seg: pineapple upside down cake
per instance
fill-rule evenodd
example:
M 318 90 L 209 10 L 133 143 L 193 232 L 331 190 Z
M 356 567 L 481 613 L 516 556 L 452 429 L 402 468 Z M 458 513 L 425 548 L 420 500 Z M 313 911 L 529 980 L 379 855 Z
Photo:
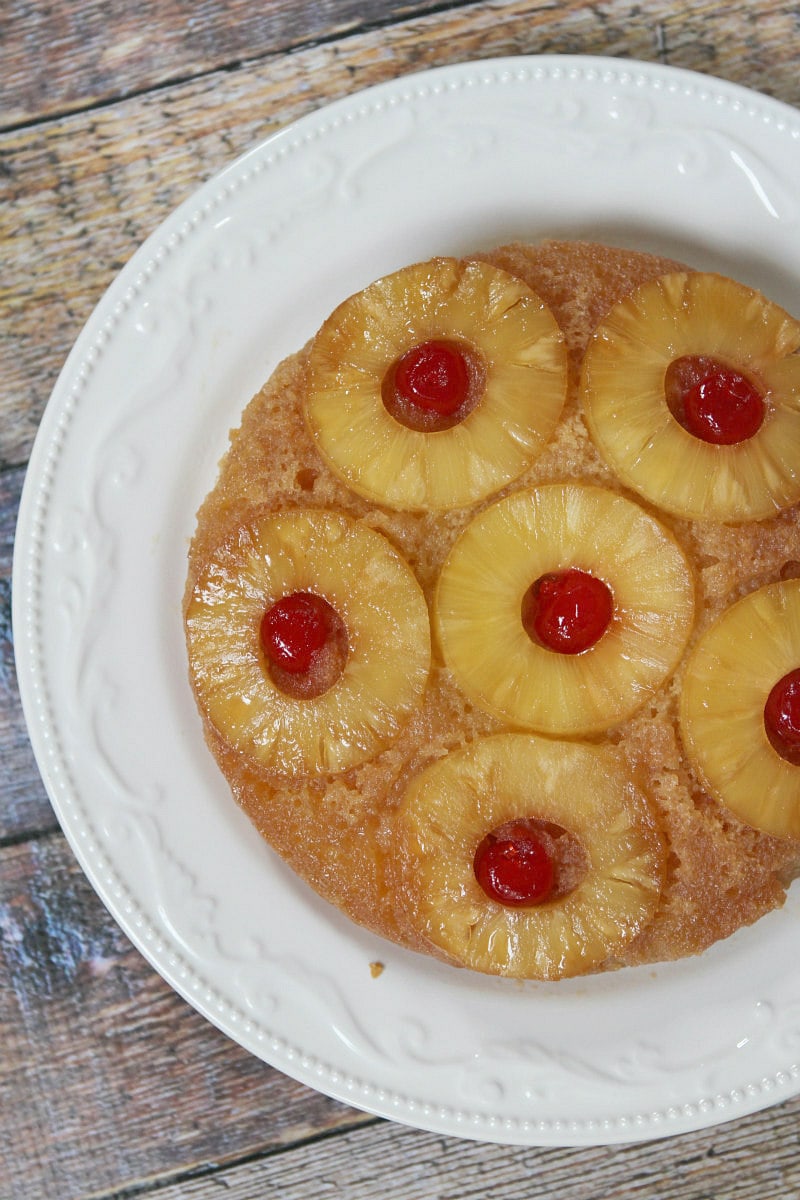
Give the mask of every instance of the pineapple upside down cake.
M 547 980 L 695 954 L 783 903 L 800 856 L 800 321 L 743 284 L 650 255 L 576 241 L 510 245 L 466 259 L 437 258 L 382 277 L 339 305 L 306 348 L 283 362 L 247 407 L 200 513 L 190 551 L 184 613 L 191 682 L 211 749 L 235 796 L 268 842 L 316 891 L 362 925 L 407 947 L 486 973 Z

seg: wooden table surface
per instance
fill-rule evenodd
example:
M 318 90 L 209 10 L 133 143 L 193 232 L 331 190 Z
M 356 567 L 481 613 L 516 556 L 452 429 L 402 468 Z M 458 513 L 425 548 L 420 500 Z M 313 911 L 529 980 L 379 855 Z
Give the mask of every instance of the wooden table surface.
M 776 0 L 729 0 L 728 4 L 552 0 L 317 0 L 228 1 L 140 0 L 137 5 L 96 0 L 5 0 L 0 17 L 2 311 L 0 317 L 0 748 L 3 780 L 0 814 L 0 1197 L 29 1200 L 98 1197 L 320 1196 L 418 1198 L 519 1197 L 753 1200 L 800 1195 L 800 1099 L 707 1131 L 648 1143 L 596 1148 L 507 1148 L 430 1135 L 371 1117 L 311 1091 L 250 1056 L 204 1021 L 156 975 L 116 927 L 86 881 L 57 826 L 28 744 L 15 679 L 11 625 L 11 563 L 17 505 L 34 434 L 64 357 L 108 285 L 139 244 L 177 204 L 235 156 L 289 121 L 365 86 L 429 66 L 495 55 L 557 53 L 623 56 L 691 68 L 752 87 L 800 108 L 800 19 L 796 6 Z

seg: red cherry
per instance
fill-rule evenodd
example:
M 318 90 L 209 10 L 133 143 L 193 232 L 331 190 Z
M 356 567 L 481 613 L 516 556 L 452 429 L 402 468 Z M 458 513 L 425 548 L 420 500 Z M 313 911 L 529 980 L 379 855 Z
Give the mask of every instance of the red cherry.
M 592 647 L 606 631 L 613 617 L 614 608 L 611 590 L 603 581 L 589 573 L 576 568 L 570 568 L 560 572 L 543 575 L 532 584 L 523 597 L 521 614 L 523 626 L 532 640 L 553 651 L 566 654 L 578 654 Z
M 686 391 L 683 398 L 684 427 L 697 438 L 715 445 L 728 445 L 737 444 L 750 438 L 759 430 L 765 415 L 765 404 L 762 396 L 749 380 L 738 372 L 720 366 L 706 375 Z
M 800 765 L 800 669 L 795 669 L 782 677 L 771 689 L 764 708 L 764 723 L 767 736 L 772 746 L 780 756 L 793 765 Z
M 533 905 L 544 902 L 552 893 L 555 880 L 554 862 L 545 846 L 528 823 L 522 820 L 508 823 L 487 834 L 479 845 L 474 858 L 474 871 L 477 880 L 487 897 L 507 906 L 516 907 Z
M 282 598 L 265 611 L 260 627 L 260 636 L 264 653 L 272 664 L 291 674 L 299 674 L 308 672 L 315 658 L 328 642 L 336 616 L 335 611 L 325 599 L 311 592 L 296 592 Z
M 394 376 L 394 385 L 403 400 L 423 410 L 446 416 L 450 416 L 458 410 L 467 398 L 470 380 L 466 359 L 457 346 L 443 341 L 431 340 L 413 347 L 402 356 L 396 365 Z

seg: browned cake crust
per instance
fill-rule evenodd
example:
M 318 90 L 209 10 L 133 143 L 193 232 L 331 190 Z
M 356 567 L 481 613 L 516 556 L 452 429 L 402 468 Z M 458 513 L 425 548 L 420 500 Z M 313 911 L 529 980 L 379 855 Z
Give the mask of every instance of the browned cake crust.
M 374 759 L 334 777 L 287 779 L 271 775 L 224 742 L 206 721 L 206 739 L 235 796 L 266 840 L 318 893 L 366 927 L 412 948 L 437 953 L 416 931 L 402 895 L 392 883 L 393 816 L 408 780 L 429 762 L 483 734 L 504 729 L 503 724 L 467 703 L 434 645 L 433 669 L 423 700 L 395 741 Z M 687 762 L 676 727 L 681 668 L 644 709 L 600 738 L 619 745 L 653 803 L 669 847 L 666 881 L 655 918 L 608 967 L 671 959 L 694 954 L 781 904 L 800 860 L 798 843 L 764 835 L 741 823 L 703 791 Z M 392 511 L 356 496 L 324 465 L 302 417 L 308 348 L 282 363 L 247 407 L 221 466 L 218 481 L 200 509 L 189 557 L 187 600 L 208 556 L 253 509 L 330 508 L 350 514 L 385 534 L 412 567 L 430 604 L 440 566 L 461 529 L 487 503 L 436 514 Z M 612 305 L 642 283 L 681 266 L 660 257 L 580 242 L 548 242 L 537 245 L 509 245 L 477 257 L 523 279 L 549 306 L 566 336 L 572 372 L 568 401 L 554 436 L 529 471 L 504 491 L 554 481 L 581 480 L 624 491 L 590 442 L 575 396 L 579 364 L 592 331 Z M 795 508 L 771 519 L 748 524 L 724 525 L 657 517 L 672 531 L 694 568 L 698 591 L 695 637 L 734 599 L 793 570 L 800 561 L 800 529 Z

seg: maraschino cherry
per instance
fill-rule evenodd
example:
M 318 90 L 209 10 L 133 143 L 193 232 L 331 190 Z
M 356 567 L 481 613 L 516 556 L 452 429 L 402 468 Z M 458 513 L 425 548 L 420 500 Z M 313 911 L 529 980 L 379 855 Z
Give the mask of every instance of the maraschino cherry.
M 670 369 L 678 395 L 673 411 L 686 430 L 698 439 L 714 445 L 736 445 L 756 435 L 762 424 L 766 413 L 764 398 L 752 382 L 740 372 L 710 358 L 699 356 L 688 356 L 673 363 Z
M 265 611 L 260 628 L 261 644 L 268 661 L 274 666 L 292 675 L 308 673 L 314 661 L 332 636 L 338 617 L 331 605 L 322 597 L 311 592 L 294 592 L 277 601 Z
M 530 638 L 551 651 L 567 654 L 578 654 L 592 647 L 605 633 L 613 618 L 614 604 L 611 590 L 605 582 L 588 572 L 574 567 L 561 571 L 542 575 L 528 589 L 523 598 L 521 613 L 522 623 Z
M 402 399 L 418 408 L 444 416 L 452 416 L 464 403 L 468 395 L 470 379 L 466 358 L 457 345 L 443 340 L 430 340 L 412 347 L 397 362 L 394 374 L 394 385 Z
M 769 694 L 764 709 L 764 724 L 766 733 L 771 745 L 782 758 L 794 765 L 800 765 L 800 667 L 786 674 L 774 685 Z
M 555 882 L 555 868 L 553 859 L 532 825 L 523 819 L 507 823 L 488 833 L 479 844 L 474 860 L 475 876 L 482 889 L 489 898 L 507 906 L 518 907 L 534 905 L 546 901 L 553 891 Z

